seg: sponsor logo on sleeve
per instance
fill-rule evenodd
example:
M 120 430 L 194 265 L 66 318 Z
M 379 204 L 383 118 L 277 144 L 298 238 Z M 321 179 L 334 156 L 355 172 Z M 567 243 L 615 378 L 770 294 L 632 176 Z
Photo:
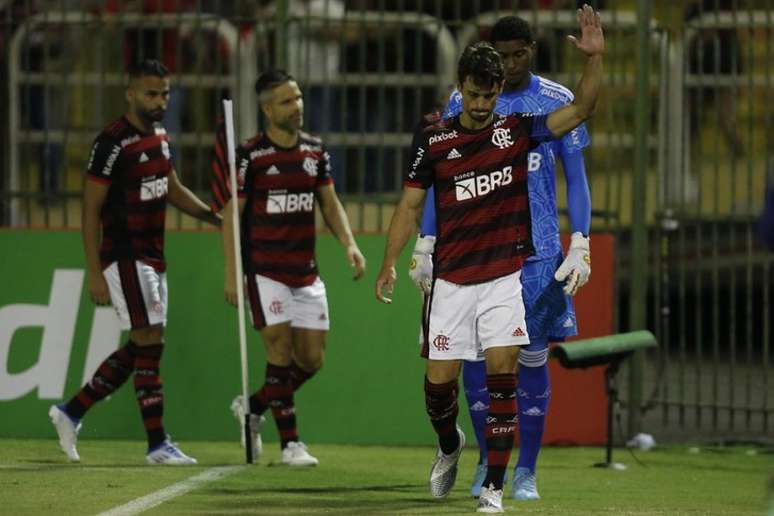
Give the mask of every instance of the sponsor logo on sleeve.
M 121 150 L 121 145 L 115 145 L 112 149 L 110 154 L 107 159 L 105 165 L 102 170 L 102 175 L 106 176 L 110 176 L 112 172 L 114 166 L 117 160 Z

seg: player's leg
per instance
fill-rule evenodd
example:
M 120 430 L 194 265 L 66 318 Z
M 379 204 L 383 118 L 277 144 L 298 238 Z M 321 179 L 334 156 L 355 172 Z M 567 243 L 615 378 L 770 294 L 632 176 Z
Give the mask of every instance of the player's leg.
M 519 500 L 534 500 L 539 499 L 536 483 L 536 465 L 542 442 L 550 396 L 550 387 L 547 361 L 548 351 L 548 343 L 545 337 L 531 337 L 531 343 L 520 352 L 519 359 L 518 394 L 517 399 L 519 411 L 519 430 L 520 440 L 519 457 L 513 474 L 512 497 Z
M 439 445 L 430 475 L 430 490 L 433 497 L 445 497 L 455 484 L 459 459 L 465 444 L 465 436 L 456 424 L 458 413 L 458 378 L 462 360 L 470 360 L 476 358 L 475 319 L 476 298 L 474 286 L 460 286 L 438 279 L 434 283 L 425 314 L 424 340 L 427 362 L 424 388 L 427 414 L 438 437 Z
M 134 369 L 134 358 L 136 346 L 131 337 L 126 345 L 111 353 L 98 367 L 91 379 L 68 402 L 50 406 L 49 414 L 60 438 L 60 446 L 72 462 L 81 460 L 76 449 L 78 431 L 81 425 L 80 421 L 92 406 L 117 390 L 131 375 Z M 118 263 L 112 263 L 103 273 L 109 286 L 112 302 L 123 330 L 131 329 L 130 316 L 118 273 Z
M 487 465 L 486 428 L 486 420 L 489 407 L 489 396 L 486 385 L 486 365 L 484 360 L 478 361 L 467 361 L 463 362 L 462 372 L 464 389 L 471 421 L 476 437 L 479 449 L 479 459 L 471 486 L 471 493 L 472 497 L 478 497 L 486 475 Z
M 149 464 L 184 465 L 197 463 L 195 459 L 186 455 L 169 440 L 163 424 L 164 396 L 160 365 L 165 345 L 164 338 L 167 314 L 168 296 L 166 274 L 140 261 L 130 260 L 118 260 L 117 265 L 118 277 L 125 307 L 130 319 L 130 339 L 135 343 L 133 381 L 137 400 L 147 437 L 148 449 L 146 460 Z M 111 296 L 112 302 L 117 301 Z
M 293 289 L 293 301 L 291 308 L 293 339 L 293 360 L 291 366 L 291 379 L 294 390 L 297 390 L 320 370 L 324 363 L 325 355 L 326 336 L 330 327 L 328 303 L 325 285 L 319 276 L 312 285 L 306 287 Z
M 536 482 L 536 464 L 542 441 L 551 393 L 547 362 L 549 336 L 554 339 L 560 339 L 577 333 L 571 298 L 565 295 L 560 284 L 554 280 L 553 275 L 563 258 L 561 254 L 549 259 L 527 262 L 522 271 L 523 297 L 526 309 L 526 319 L 531 343 L 523 349 L 519 357 L 518 401 L 519 407 L 519 429 L 520 441 L 519 458 L 514 470 L 511 495 L 514 499 L 525 500 L 539 499 Z
M 487 454 L 487 472 L 479 499 L 479 510 L 483 512 L 498 512 L 502 510 L 503 478 L 507 468 L 513 446 L 517 422 L 516 385 L 516 366 L 521 345 L 529 344 L 521 288 L 520 271 L 481 285 L 477 296 L 484 301 L 479 304 L 476 316 L 479 339 L 486 358 L 486 384 L 490 399 L 486 430 Z

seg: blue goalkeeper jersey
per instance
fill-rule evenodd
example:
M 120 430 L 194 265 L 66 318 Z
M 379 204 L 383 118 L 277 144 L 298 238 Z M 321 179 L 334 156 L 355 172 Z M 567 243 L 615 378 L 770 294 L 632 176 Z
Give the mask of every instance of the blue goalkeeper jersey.
M 535 253 L 529 260 L 540 260 L 553 257 L 562 252 L 559 236 L 559 225 L 556 195 L 556 158 L 579 152 L 591 143 L 585 124 L 582 124 L 560 139 L 542 143 L 528 154 L 528 183 L 529 199 L 532 223 L 531 227 Z M 562 85 L 531 73 L 531 79 L 528 87 L 520 91 L 502 93 L 497 100 L 495 112 L 502 115 L 507 115 L 518 112 L 522 113 L 547 114 L 552 112 L 573 100 L 573 93 Z M 454 91 L 444 112 L 444 117 L 457 116 L 461 111 L 462 105 L 461 93 Z

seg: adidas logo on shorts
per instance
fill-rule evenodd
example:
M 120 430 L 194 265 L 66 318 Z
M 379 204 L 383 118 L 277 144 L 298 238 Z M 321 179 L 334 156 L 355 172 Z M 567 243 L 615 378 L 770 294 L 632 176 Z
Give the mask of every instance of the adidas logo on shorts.
M 512 334 L 512 336 L 517 337 L 523 337 L 526 335 L 525 334 L 521 327 L 517 327 Z

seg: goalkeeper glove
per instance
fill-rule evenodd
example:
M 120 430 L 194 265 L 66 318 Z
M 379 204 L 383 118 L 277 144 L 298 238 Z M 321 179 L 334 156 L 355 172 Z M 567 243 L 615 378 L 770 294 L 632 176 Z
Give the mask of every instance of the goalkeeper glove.
M 430 235 L 424 236 L 419 235 L 417 239 L 413 252 L 409 268 L 409 276 L 418 288 L 425 294 L 429 294 L 432 286 L 433 273 L 432 254 L 434 250 L 435 241 L 435 237 Z
M 574 296 L 580 288 L 588 282 L 591 272 L 590 261 L 589 238 L 578 232 L 571 234 L 571 242 L 568 250 L 567 255 L 555 274 L 555 279 L 560 282 L 566 281 L 565 285 L 563 289 L 566 295 Z

